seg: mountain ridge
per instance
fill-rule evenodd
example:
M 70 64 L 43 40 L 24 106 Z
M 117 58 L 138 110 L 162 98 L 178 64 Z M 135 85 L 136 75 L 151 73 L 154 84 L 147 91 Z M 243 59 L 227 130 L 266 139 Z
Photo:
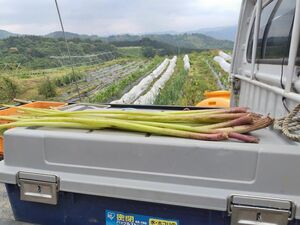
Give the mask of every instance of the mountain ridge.
M 5 30 L 0 29 L 0 39 L 4 39 L 9 37 L 12 36 L 17 36 L 19 35 Z
M 177 48 L 182 48 L 199 50 L 206 49 L 214 49 L 218 48 L 227 49 L 233 49 L 233 42 L 230 40 L 226 40 L 226 34 L 229 39 L 233 39 L 231 34 L 223 31 L 224 28 L 212 28 L 209 30 L 202 29 L 203 32 L 210 32 L 211 35 L 203 34 L 198 32 L 202 30 L 200 30 L 191 32 L 166 34 L 162 32 L 159 34 L 145 34 L 141 35 L 129 34 L 124 34 L 114 35 L 103 37 L 96 35 L 80 34 L 72 32 L 65 32 L 66 38 L 69 39 L 76 39 L 88 40 L 86 39 L 95 40 L 101 40 L 105 42 L 115 44 L 113 43 L 123 42 L 123 44 L 127 42 L 136 42 L 140 41 L 145 38 L 171 45 Z M 57 31 L 42 35 L 33 35 L 36 36 L 51 38 L 64 38 L 62 31 Z M 4 39 L 13 36 L 28 36 L 26 35 L 16 34 L 4 30 L 0 30 L 0 39 Z M 232 26 L 232 32 L 234 29 Z M 222 33 L 224 34 L 222 38 Z M 213 36 L 217 38 L 211 37 Z
M 193 32 L 201 33 L 214 38 L 217 39 L 222 40 L 226 40 L 235 41 L 235 37 L 237 32 L 237 26 L 227 26 L 225 27 L 221 27 L 207 28 L 203 28 L 195 31 Z

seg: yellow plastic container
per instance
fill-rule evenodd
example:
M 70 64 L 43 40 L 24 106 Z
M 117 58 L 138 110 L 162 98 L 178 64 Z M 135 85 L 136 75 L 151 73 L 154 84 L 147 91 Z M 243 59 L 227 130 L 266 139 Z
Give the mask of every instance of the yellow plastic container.
M 22 105 L 22 107 L 39 108 L 55 108 L 60 107 L 66 105 L 66 103 L 60 102 L 52 102 L 40 101 L 36 101 L 38 102 L 27 103 L 29 104 Z M 0 110 L 0 116 L 6 116 L 13 115 L 17 115 L 18 113 L 16 108 L 7 108 L 9 109 Z M 0 157 L 3 157 L 4 150 L 3 145 L 3 139 L 0 135 Z M 7 123 L 10 121 L 0 120 L 0 124 Z

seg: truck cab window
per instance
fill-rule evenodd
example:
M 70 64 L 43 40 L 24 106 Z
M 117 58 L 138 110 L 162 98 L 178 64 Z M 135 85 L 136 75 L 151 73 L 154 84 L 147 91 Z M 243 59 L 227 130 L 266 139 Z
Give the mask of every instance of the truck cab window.
M 277 10 L 273 17 L 272 21 L 270 23 L 269 29 L 266 29 L 265 33 L 266 35 L 265 46 L 263 50 L 262 58 L 269 59 L 277 59 L 288 58 L 290 45 L 290 41 L 293 23 L 295 11 L 296 4 L 296 0 L 283 0 Z
M 298 52 L 296 62 L 297 65 L 300 66 L 300 43 L 299 41 Z
M 296 5 L 296 0 L 280 0 L 278 1 L 273 1 L 264 7 L 262 11 L 257 53 L 257 58 L 258 62 L 263 63 L 273 63 L 277 64 L 282 63 L 282 58 L 288 58 L 290 45 L 291 33 L 293 25 L 295 9 Z M 248 45 L 247 56 L 248 62 L 251 62 L 252 49 L 253 37 L 253 33 L 254 25 L 253 25 L 251 34 Z
M 258 47 L 257 53 L 257 57 L 258 59 L 261 58 L 261 54 L 263 42 L 264 32 L 267 25 L 270 17 L 278 1 L 277 0 L 271 1 L 262 9 L 260 27 L 259 31 L 258 44 L 257 49 Z M 248 61 L 251 61 L 252 53 L 253 40 L 253 36 L 254 30 L 255 20 L 254 20 L 252 28 L 250 34 L 248 45 L 247 53 L 247 57 Z
M 298 48 L 298 52 L 297 57 L 300 58 L 300 42 L 299 40 Z

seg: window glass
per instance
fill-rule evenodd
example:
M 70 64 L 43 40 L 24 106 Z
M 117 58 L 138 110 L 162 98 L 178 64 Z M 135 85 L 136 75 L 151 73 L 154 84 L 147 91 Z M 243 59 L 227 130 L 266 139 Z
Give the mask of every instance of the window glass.
M 276 59 L 287 58 L 289 54 L 290 40 L 292 27 L 293 23 L 296 4 L 296 0 L 283 0 L 270 23 L 269 28 L 265 30 L 266 38 L 263 50 L 262 58 L 271 59 Z
M 299 40 L 298 48 L 298 52 L 297 57 L 299 57 L 300 59 L 300 42 Z
M 261 54 L 263 38 L 265 29 L 268 23 L 270 17 L 276 4 L 279 1 L 275 0 L 270 2 L 262 9 L 260 27 L 259 32 L 258 47 L 257 54 L 257 58 L 261 58 Z M 253 39 L 253 35 L 255 23 L 255 21 L 254 21 L 250 34 L 250 36 L 248 44 L 247 56 L 248 60 L 251 60 L 252 53 Z
M 278 1 L 271 1 L 267 6 L 263 8 L 261 16 L 261 19 L 259 33 L 258 42 L 257 53 L 257 57 L 258 59 L 262 58 L 262 54 L 263 48 L 262 49 L 264 37 L 266 27 L 268 26 L 270 19 L 271 16 L 275 6 Z

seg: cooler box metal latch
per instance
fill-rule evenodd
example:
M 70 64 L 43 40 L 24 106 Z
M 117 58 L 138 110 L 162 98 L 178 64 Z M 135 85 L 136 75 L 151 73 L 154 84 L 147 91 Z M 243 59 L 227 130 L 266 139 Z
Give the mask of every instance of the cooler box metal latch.
M 26 201 L 36 202 L 40 203 L 51 204 L 56 205 L 58 200 L 59 183 L 59 179 L 57 176 L 53 175 L 40 174 L 34 173 L 22 172 L 18 172 L 17 177 L 17 183 L 20 188 L 20 199 Z
M 231 225 L 287 225 L 289 221 L 293 220 L 295 216 L 295 210 L 296 208 L 294 203 L 290 201 L 275 199 L 264 198 L 248 196 L 243 196 L 235 195 L 230 197 L 228 201 L 228 211 L 231 218 Z

